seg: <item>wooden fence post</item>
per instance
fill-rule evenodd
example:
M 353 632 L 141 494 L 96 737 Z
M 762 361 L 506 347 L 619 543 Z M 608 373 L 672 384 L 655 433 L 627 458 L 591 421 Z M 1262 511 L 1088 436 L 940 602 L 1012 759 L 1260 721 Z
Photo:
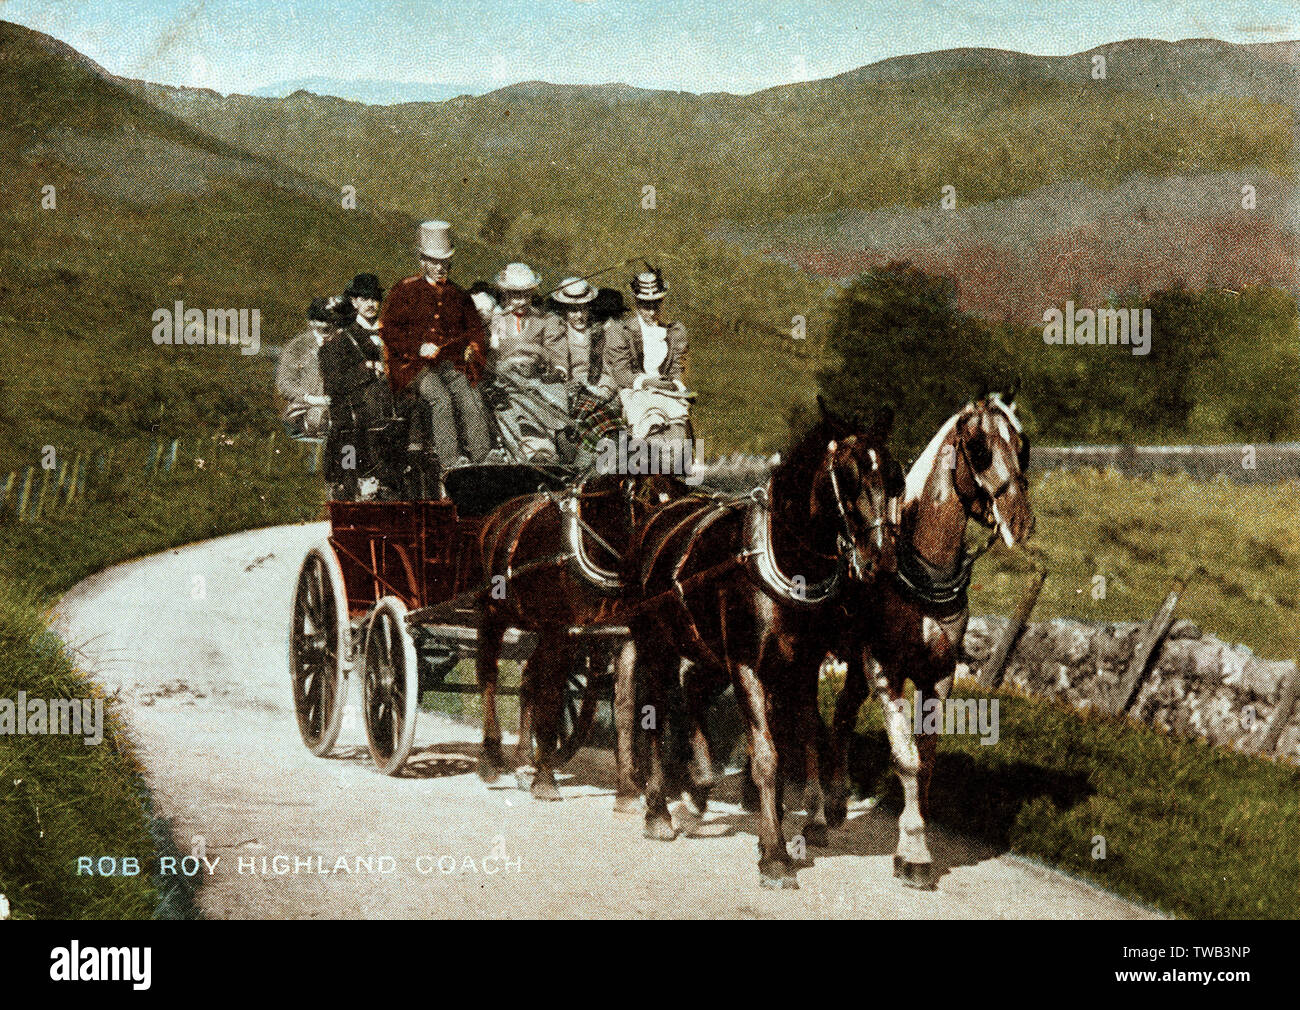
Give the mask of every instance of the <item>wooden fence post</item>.
M 43 469 L 43 473 L 40 490 L 32 514 L 32 519 L 39 519 L 42 515 L 44 505 L 45 497 L 49 487 L 51 470 L 49 469 Z
M 1010 619 L 991 656 L 981 669 L 979 680 L 980 686 L 987 689 L 995 688 L 1001 683 L 1003 666 L 1011 651 L 1039 596 L 1047 574 L 1046 570 L 1040 567 L 1035 570 L 1026 584 L 1024 593 L 1016 610 Z
M 33 467 L 29 466 L 25 472 L 22 489 L 19 496 L 17 507 L 17 517 L 19 521 L 24 521 L 25 515 L 30 499 L 30 493 L 33 475 Z
M 1125 675 L 1116 689 L 1112 711 L 1117 716 L 1126 712 L 1136 695 L 1154 654 L 1172 624 L 1174 610 L 1190 576 L 1184 575 L 1177 578 L 1158 612 L 1146 623 L 1136 645 L 1134 654 Z
M 70 505 L 74 498 L 81 469 L 81 453 L 75 454 L 64 502 L 65 507 Z
M 1297 699 L 1300 695 L 1300 659 L 1280 688 L 1278 702 L 1275 707 L 1267 730 L 1258 748 L 1258 753 L 1269 755 L 1276 746 L 1282 731 L 1289 720 Z

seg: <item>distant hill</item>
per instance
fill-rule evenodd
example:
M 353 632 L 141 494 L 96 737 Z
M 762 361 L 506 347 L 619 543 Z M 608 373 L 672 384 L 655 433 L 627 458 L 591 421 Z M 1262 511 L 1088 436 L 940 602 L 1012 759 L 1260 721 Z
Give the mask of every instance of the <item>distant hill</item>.
M 507 259 L 526 259 L 551 282 L 569 274 L 602 271 L 601 282 L 619 284 L 643 257 L 663 266 L 671 286 L 670 311 L 684 319 L 692 336 L 689 381 L 700 391 L 698 429 L 718 450 L 770 451 L 783 434 L 787 409 L 811 401 L 828 306 L 836 288 L 812 273 L 819 250 L 785 248 L 803 226 L 855 236 L 883 213 L 889 234 L 924 236 L 906 253 L 994 296 L 1011 281 L 1019 305 L 1040 300 L 1032 256 L 1027 274 L 973 245 L 954 258 L 925 257 L 928 231 L 899 227 L 900 216 L 932 214 L 944 186 L 955 187 L 961 208 L 1011 206 L 1027 229 L 1013 244 L 1037 243 L 1032 208 L 1077 192 L 1092 216 L 1041 244 L 1045 256 L 1059 239 L 1092 252 L 1064 260 L 1066 287 L 1095 291 L 1115 259 L 1138 290 L 1147 278 L 1176 279 L 1182 264 L 1176 219 L 1143 232 L 1165 247 L 1157 271 L 1141 258 L 1110 257 L 1117 232 L 1102 218 L 1116 209 L 1141 215 L 1141 187 L 1149 185 L 1163 208 L 1178 204 L 1180 179 L 1200 194 L 1216 180 L 1257 179 L 1269 200 L 1294 188 L 1295 45 L 1243 46 L 1204 40 L 1170 43 L 1130 40 L 1072 56 L 1038 57 L 986 49 L 898 57 L 830 79 L 793 84 L 745 95 L 657 91 L 616 84 L 577 86 L 530 82 L 442 101 L 378 106 L 298 90 L 283 99 L 228 94 L 111 78 L 67 50 L 60 59 L 113 89 L 108 115 L 130 96 L 133 117 L 151 111 L 165 130 L 191 129 L 169 175 L 170 151 L 145 131 L 146 141 L 76 135 L 42 120 L 43 147 L 26 145 L 37 163 L 48 151 L 126 206 L 136 189 L 167 206 L 167 216 L 125 225 L 194 236 L 180 254 L 258 299 L 293 290 L 278 323 L 284 329 L 312 284 L 366 264 L 386 278 L 408 269 L 409 241 L 400 230 L 335 210 L 341 186 L 354 186 L 361 209 L 381 222 L 438 216 L 456 224 L 461 279 L 489 278 Z M 1230 257 L 1239 241 L 1267 268 L 1286 253 L 1289 229 L 1233 230 L 1217 248 Z M 832 250 L 854 269 L 869 266 L 852 247 Z M 1104 197 L 1136 177 L 1135 202 Z M 790 338 L 796 315 L 807 319 L 807 340 Z M 1106 78 L 1091 77 L 1093 55 L 1106 56 Z M 1197 243 L 1215 223 L 1207 219 L 1189 233 Z M 968 221 L 975 237 L 991 214 Z M 210 159 L 251 152 L 222 167 Z M 220 211 L 206 195 L 215 189 L 226 203 Z M 24 35 L 29 48 L 51 45 Z M 262 179 L 254 190 L 237 179 Z
M 987 48 L 961 48 L 892 57 L 813 84 L 854 86 L 870 82 L 907 82 L 956 72 L 991 71 L 1009 83 L 1076 82 L 1090 81 L 1096 56 L 1104 56 L 1106 79 L 1111 87 L 1183 98 L 1195 98 L 1215 95 L 1296 105 L 1300 100 L 1300 74 L 1296 68 L 1300 55 L 1300 41 L 1240 45 L 1212 39 L 1163 40 L 1131 38 L 1067 56 L 1044 56 Z M 776 90 L 805 88 L 809 85 L 788 85 Z
M 365 80 L 344 80 L 319 76 L 277 82 L 254 89 L 251 94 L 255 97 L 284 98 L 300 90 L 319 95 L 332 96 L 372 105 L 385 105 L 416 102 L 441 102 L 461 95 L 481 93 L 483 89 L 463 84 L 445 84 L 411 81 Z
M 41 34 L 0 21 L 0 148 L 6 152 L 0 185 L 0 403 L 0 474 L 36 462 L 41 446 L 78 447 L 87 439 L 276 430 L 270 350 L 303 328 L 306 305 L 314 295 L 338 292 L 356 270 L 373 269 L 388 283 L 415 270 L 411 249 L 415 224 L 401 214 L 344 211 L 336 189 L 265 157 L 230 146 L 157 109 L 122 87 L 92 61 Z M 245 356 L 229 346 L 169 347 L 152 343 L 153 312 L 178 300 L 193 308 L 257 308 L 261 314 L 262 354 Z M 461 253 L 471 270 L 483 250 L 468 236 Z M 53 186 L 54 208 L 41 206 Z

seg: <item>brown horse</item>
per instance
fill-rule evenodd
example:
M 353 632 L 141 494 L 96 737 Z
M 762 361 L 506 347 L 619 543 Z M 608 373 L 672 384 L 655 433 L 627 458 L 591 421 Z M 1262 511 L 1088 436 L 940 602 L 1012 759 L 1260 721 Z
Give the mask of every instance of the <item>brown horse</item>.
M 967 555 L 964 539 L 969 518 L 993 530 L 986 547 L 999 537 L 1011 547 L 1031 536 L 1036 521 L 1027 494 L 1028 441 L 1015 414 L 1012 398 L 991 394 L 956 413 L 939 430 L 908 473 L 900 527 L 895 545 L 897 573 L 870 586 L 850 585 L 844 601 L 853 635 L 836 649 L 849 668 L 836 704 L 832 730 L 832 759 L 829 813 L 831 824 L 842 823 L 846 815 L 848 743 L 868 689 L 867 675 L 873 655 L 881 668 L 872 685 L 883 708 L 894 767 L 902 785 L 904 803 L 894 864 L 895 875 L 911 886 L 932 888 L 936 879 L 924 832 L 929 809 L 929 789 L 938 742 L 935 732 L 912 735 L 903 698 L 903 681 L 911 679 L 920 705 L 931 699 L 946 700 L 951 689 L 968 616 L 966 590 L 976 555 Z
M 478 771 L 485 780 L 494 781 L 506 767 L 496 709 L 498 664 L 503 636 L 510 626 L 537 634 L 539 641 L 523 669 L 520 692 L 520 724 L 514 764 L 519 768 L 537 765 L 529 787 L 535 799 L 560 800 L 554 777 L 564 681 L 581 645 L 570 633 L 570 628 L 622 624 L 628 597 L 639 587 L 627 552 L 632 530 L 651 506 L 688 492 L 685 483 L 668 476 L 637 477 L 601 475 L 565 492 L 528 495 L 503 503 L 484 521 L 478 540 L 485 587 L 478 598 L 479 622 L 476 667 L 483 700 L 483 749 Z M 638 794 L 629 743 L 619 749 L 618 806 L 634 805 Z M 616 713 L 616 722 L 623 726 L 633 715 L 626 705 Z M 535 759 L 531 749 L 534 735 L 539 743 Z M 629 654 L 618 659 L 623 666 L 631 664 Z M 631 740 L 630 727 L 620 737 Z
M 666 841 L 676 837 L 667 806 L 661 722 L 668 690 L 678 672 L 679 655 L 695 662 L 698 673 L 687 685 L 696 751 L 696 785 L 706 791 L 712 773 L 700 717 L 715 683 L 724 673 L 733 685 L 747 725 L 752 774 L 760 794 L 759 871 L 764 887 L 798 887 L 782 833 L 778 754 L 798 754 L 801 730 L 805 737 L 816 713 L 817 671 L 829 644 L 824 623 L 836 598 L 850 585 L 871 583 L 879 568 L 892 568 L 892 534 L 887 525 L 887 483 L 894 469 L 886 444 L 893 412 L 882 412 L 869 430 L 861 433 L 821 407 L 823 415 L 771 475 L 765 492 L 747 498 L 711 499 L 693 496 L 656 507 L 639 530 L 633 552 L 639 562 L 642 599 L 631 625 L 637 653 L 638 678 L 648 704 L 641 711 L 648 747 L 645 834 Z

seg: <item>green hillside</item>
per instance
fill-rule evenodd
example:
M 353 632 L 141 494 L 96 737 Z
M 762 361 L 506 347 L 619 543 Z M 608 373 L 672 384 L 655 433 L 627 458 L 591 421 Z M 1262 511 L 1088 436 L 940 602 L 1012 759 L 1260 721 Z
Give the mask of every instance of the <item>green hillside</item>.
M 1109 190 L 1139 172 L 1158 179 L 1251 169 L 1291 179 L 1292 107 L 1277 100 L 1293 70 L 1258 49 L 1211 42 L 1148 45 L 1139 41 L 1107 47 L 1108 80 L 1089 78 L 1090 56 L 1049 58 L 971 49 L 901 58 L 832 79 L 785 86 L 746 96 L 649 91 L 614 84 L 589 87 L 528 83 L 444 102 L 374 107 L 300 92 L 280 101 L 131 82 L 135 93 L 227 141 L 271 156 L 337 186 L 355 185 L 363 205 L 447 218 L 501 250 L 499 259 L 526 258 L 548 278 L 598 269 L 641 253 L 663 263 L 673 289 L 672 311 L 680 313 L 692 334 L 691 383 L 701 391 L 696 423 L 709 452 L 771 449 L 784 434 L 784 412 L 816 391 L 809 361 L 820 356 L 829 303 L 827 282 L 710 237 L 722 226 L 766 225 L 791 215 L 937 205 L 942 186 L 954 185 L 963 207 L 1021 196 L 1067 181 Z M 800 345 L 789 336 L 795 316 L 806 319 L 809 337 Z M 654 187 L 654 209 L 644 207 L 645 187 Z
M 0 23 L 0 149 L 6 152 L 0 192 L 0 360 L 0 474 L 36 463 L 40 446 L 74 449 L 89 440 L 188 435 L 206 432 L 269 432 L 279 427 L 272 398 L 273 346 L 302 329 L 305 307 L 314 295 L 338 292 L 355 271 L 368 268 L 389 281 L 414 272 L 413 223 L 402 214 L 343 210 L 335 190 L 260 156 L 234 149 L 151 106 L 112 81 L 88 61 L 48 48 L 48 41 L 20 27 Z M 152 343 L 153 312 L 180 299 L 189 307 L 259 309 L 262 353 L 247 356 L 228 346 L 166 347 Z M 472 240 L 460 243 L 467 270 L 488 259 Z M 54 186 L 54 209 L 42 209 L 45 186 Z

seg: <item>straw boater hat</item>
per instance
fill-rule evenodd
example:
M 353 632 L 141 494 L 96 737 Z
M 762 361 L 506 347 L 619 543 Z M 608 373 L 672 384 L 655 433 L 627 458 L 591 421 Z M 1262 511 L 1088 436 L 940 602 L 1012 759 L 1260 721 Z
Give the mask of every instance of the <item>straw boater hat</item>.
M 449 223 L 444 221 L 425 221 L 420 225 L 418 237 L 418 246 L 420 255 L 435 259 L 449 259 L 455 251 L 451 244 Z
M 635 299 L 639 301 L 654 301 L 664 298 L 668 289 L 667 284 L 663 281 L 661 273 L 656 269 L 652 268 L 639 274 L 631 281 L 630 287 Z
M 597 293 L 587 280 L 580 278 L 567 278 L 561 284 L 553 296 L 556 302 L 566 305 L 585 305 L 597 299 Z
M 533 290 L 539 287 L 541 283 L 541 279 L 530 267 L 523 263 L 510 263 L 496 276 L 496 284 L 501 290 L 519 292 Z

